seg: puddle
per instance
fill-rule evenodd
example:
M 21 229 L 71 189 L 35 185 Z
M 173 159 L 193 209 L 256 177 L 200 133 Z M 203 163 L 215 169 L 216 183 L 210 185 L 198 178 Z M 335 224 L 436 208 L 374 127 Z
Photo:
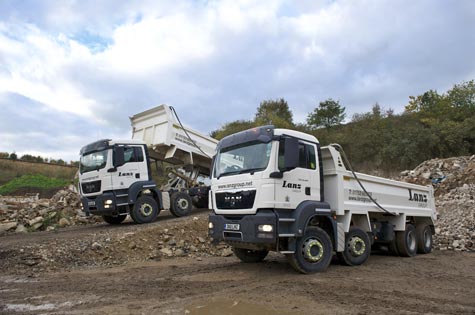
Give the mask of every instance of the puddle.
M 224 314 L 231 315 L 239 315 L 243 314 L 248 315 L 270 315 L 277 314 L 277 311 L 265 306 L 239 301 L 230 300 L 226 299 L 211 299 L 213 300 L 206 301 L 196 302 L 192 304 L 185 307 L 185 314 L 196 315 L 220 315 Z
M 38 305 L 30 304 L 5 304 L 4 306 L 4 310 L 6 310 L 14 312 L 21 312 L 42 311 L 51 311 L 56 310 L 59 308 L 65 308 L 63 307 L 69 308 L 75 305 L 76 304 L 71 302 L 67 301 L 69 302 L 59 303 L 61 304 L 46 303 Z
M 17 312 L 36 311 L 45 311 L 57 309 L 55 304 L 48 303 L 46 304 L 39 305 L 27 304 L 6 304 L 5 307 L 6 310 Z

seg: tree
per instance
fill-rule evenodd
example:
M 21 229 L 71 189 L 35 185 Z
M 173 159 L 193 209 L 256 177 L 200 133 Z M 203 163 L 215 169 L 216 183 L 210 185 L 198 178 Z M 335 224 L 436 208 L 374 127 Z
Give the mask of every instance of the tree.
M 307 120 L 307 125 L 312 129 L 316 129 L 322 127 L 329 128 L 336 125 L 340 125 L 346 117 L 345 111 L 345 107 L 342 107 L 339 102 L 331 98 L 319 103 L 319 107 L 314 109 L 314 111 L 308 115 Z
M 285 128 L 289 128 L 293 127 L 293 115 L 289 108 L 287 101 L 282 98 L 274 100 L 266 100 L 262 101 L 257 109 L 256 115 L 254 120 L 257 125 L 264 125 L 271 124 L 277 127 Z
M 10 155 L 10 159 L 13 160 L 17 160 L 18 158 L 17 154 L 14 152 L 13 151 Z
M 447 96 L 452 106 L 455 107 L 474 110 L 475 108 L 475 80 L 470 81 L 461 83 L 462 84 L 455 84 L 453 88 L 447 92 Z
M 26 155 L 21 156 L 20 160 L 32 162 L 34 162 L 36 158 L 33 156 L 29 154 L 24 154 Z
M 7 159 L 9 157 L 9 153 L 7 152 L 0 152 L 0 158 Z
M 405 106 L 405 111 L 410 113 L 421 112 L 429 112 L 438 110 L 440 106 L 441 101 L 443 100 L 443 96 L 439 95 L 436 90 L 430 90 L 420 95 L 415 97 L 410 95 L 409 100 L 410 98 L 409 104 Z

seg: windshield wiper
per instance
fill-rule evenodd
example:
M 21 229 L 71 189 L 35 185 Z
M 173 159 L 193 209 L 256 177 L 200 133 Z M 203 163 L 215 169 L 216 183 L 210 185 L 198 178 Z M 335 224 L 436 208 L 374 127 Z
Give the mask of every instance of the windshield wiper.
M 238 171 L 238 174 L 249 173 L 252 175 L 256 172 L 254 171 L 260 171 L 265 169 L 261 167 L 258 168 L 253 168 L 245 169 Z

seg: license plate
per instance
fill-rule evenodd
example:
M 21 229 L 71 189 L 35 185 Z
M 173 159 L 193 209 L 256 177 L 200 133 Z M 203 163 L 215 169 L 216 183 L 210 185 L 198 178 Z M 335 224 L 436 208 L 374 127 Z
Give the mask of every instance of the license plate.
M 88 206 L 95 206 L 95 201 L 89 201 L 88 204 Z
M 238 231 L 240 230 L 240 225 L 238 224 L 225 224 L 225 230 L 229 230 Z

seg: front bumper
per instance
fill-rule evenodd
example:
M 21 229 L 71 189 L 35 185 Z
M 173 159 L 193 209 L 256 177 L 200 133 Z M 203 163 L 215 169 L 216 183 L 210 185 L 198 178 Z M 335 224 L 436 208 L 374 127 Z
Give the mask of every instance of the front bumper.
M 106 192 L 94 197 L 88 197 L 82 196 L 81 201 L 83 206 L 83 210 L 87 216 L 92 215 L 106 215 L 115 216 L 120 214 L 117 207 L 116 198 L 115 194 L 112 192 Z M 112 200 L 112 204 L 106 205 L 106 200 Z
M 262 210 L 253 215 L 246 215 L 242 217 L 234 217 L 213 214 L 209 215 L 209 222 L 212 223 L 213 228 L 208 228 L 208 234 L 215 242 L 224 241 L 229 244 L 244 248 L 275 248 L 277 245 L 277 218 L 275 212 L 268 210 Z M 263 232 L 258 230 L 258 225 L 272 225 L 274 229 L 270 232 Z

